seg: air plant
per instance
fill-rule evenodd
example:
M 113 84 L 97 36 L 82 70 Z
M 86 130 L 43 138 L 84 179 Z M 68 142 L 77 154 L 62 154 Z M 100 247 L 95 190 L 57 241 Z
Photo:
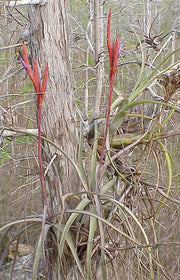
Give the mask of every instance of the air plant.
M 38 135 L 38 157 L 39 169 L 41 186 L 43 198 L 44 206 L 49 216 L 49 213 L 47 199 L 45 188 L 43 174 L 42 166 L 41 149 L 41 117 L 42 105 L 47 85 L 48 71 L 48 64 L 46 64 L 46 65 L 42 81 L 42 83 L 41 84 L 37 61 L 35 57 L 34 61 L 33 70 L 31 68 L 30 64 L 28 60 L 27 52 L 25 44 L 23 43 L 22 47 L 23 53 L 23 58 L 19 55 L 18 57 L 22 64 L 28 75 L 32 81 L 34 86 L 37 98 L 36 97 L 37 107 L 37 115 Z
M 107 111 L 106 116 L 106 123 L 104 136 L 103 140 L 102 147 L 99 164 L 99 168 L 98 177 L 100 177 L 100 168 L 102 165 L 103 160 L 105 151 L 106 142 L 108 134 L 109 125 L 111 108 L 112 100 L 113 89 L 113 85 L 116 73 L 117 73 L 118 59 L 123 45 L 123 41 L 119 42 L 119 35 L 117 35 L 116 40 L 115 42 L 111 43 L 111 35 L 110 31 L 111 25 L 111 18 L 112 12 L 110 8 L 108 19 L 107 30 L 107 43 L 109 58 L 110 67 L 109 72 L 109 99 Z

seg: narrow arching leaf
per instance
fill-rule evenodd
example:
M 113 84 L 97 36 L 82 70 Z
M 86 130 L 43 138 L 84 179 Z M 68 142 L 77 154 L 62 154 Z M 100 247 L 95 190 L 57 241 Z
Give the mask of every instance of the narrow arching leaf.
M 104 218 L 98 215 L 99 214 L 92 213 L 88 211 L 75 209 L 71 210 L 70 209 L 65 212 L 70 213 L 75 213 L 91 216 L 97 219 L 98 220 L 99 220 L 114 230 L 129 240 L 133 242 L 137 245 L 140 246 L 140 243 L 136 240 L 133 239 L 127 234 L 123 231 L 119 229 L 110 222 Z M 106 200 L 106 197 L 105 198 Z
M 98 136 L 97 121 L 95 121 L 95 138 L 93 146 L 93 150 L 92 151 L 90 167 L 89 182 L 90 191 L 93 191 L 95 183 L 95 176 L 97 164 L 97 154 L 98 140 Z
M 50 225 L 45 224 L 43 232 L 42 230 L 38 241 L 38 242 L 35 252 L 35 254 L 33 266 L 33 276 L 32 280 L 37 280 L 37 278 L 39 262 L 42 252 L 42 246 L 44 243 L 44 242 L 46 239 L 49 229 L 52 226 Z
M 87 186 L 88 185 L 88 181 L 85 170 L 83 164 L 82 154 L 83 142 L 83 135 L 82 122 L 80 122 L 80 127 L 79 138 L 78 153 L 78 166 L 80 171 L 82 175 L 82 176 L 86 182 Z
M 128 106 L 129 104 L 128 99 L 123 99 L 120 104 L 119 109 L 114 118 L 111 122 L 110 125 L 110 139 L 111 137 L 120 126 L 125 117 L 127 113 Z
M 67 221 L 63 231 L 62 234 L 60 241 L 59 248 L 59 255 L 61 259 L 62 256 L 64 247 L 64 243 L 66 238 L 67 233 L 69 232 L 70 228 L 72 225 L 72 224 L 76 218 L 77 218 L 79 214 L 78 213 L 75 213 L 71 214 L 71 215 Z M 88 198 L 84 198 L 78 205 L 76 208 L 77 210 L 81 210 L 86 208 L 85 207 L 90 203 L 90 201 Z
M 129 214 L 137 225 L 142 233 L 144 237 L 147 247 L 147 249 L 146 249 L 148 253 L 149 260 L 150 274 L 150 279 L 153 280 L 154 280 L 154 275 L 153 271 L 152 258 L 151 247 L 150 249 L 149 244 L 150 244 L 148 238 L 144 229 L 137 217 L 135 216 L 131 210 L 122 203 L 114 199 L 108 197 L 107 200 L 111 201 L 112 202 L 119 207 Z
M 37 61 L 35 57 L 34 61 L 33 70 L 34 84 L 35 89 L 36 93 L 40 92 L 40 79 L 39 75 Z
M 168 172 L 168 187 L 166 193 L 167 197 L 169 195 L 172 183 L 172 173 L 171 158 L 167 149 L 163 143 L 159 141 L 159 143 L 158 143 L 164 154 L 167 166 Z M 161 202 L 161 203 L 158 208 L 157 211 L 159 211 L 166 201 L 166 197 L 164 197 Z
M 92 247 L 95 234 L 97 227 L 97 219 L 91 216 L 90 215 L 89 232 L 88 238 L 87 251 L 87 272 L 88 280 L 91 280 L 92 278 L 91 262 L 92 256 Z M 91 204 L 90 207 L 90 211 L 93 213 L 95 213 L 95 210 L 93 206 Z
M 45 69 L 43 79 L 42 81 L 42 85 L 40 89 L 40 92 L 43 93 L 46 91 L 47 86 L 48 72 L 48 64 L 47 62 Z
M 100 191 L 100 195 L 105 195 L 109 189 L 111 189 L 114 185 L 117 180 L 117 178 L 113 178 L 113 179 L 109 181 L 106 185 L 102 187 Z
M 84 279 L 86 280 L 83 270 L 81 263 L 77 254 L 77 250 L 76 249 L 71 235 L 70 232 L 67 232 L 65 239 L 71 251 L 75 261 L 83 278 Z M 63 232 L 65 226 L 61 224 L 60 225 L 58 224 L 54 224 L 53 227 L 57 229 L 55 230 L 61 230 L 59 231 Z
M 170 70 L 174 67 L 180 63 L 180 61 L 178 61 L 174 64 L 166 68 L 159 72 L 158 71 L 161 67 L 164 64 L 171 58 L 173 54 L 174 54 L 179 50 L 175 50 L 177 51 L 174 51 L 165 57 L 161 63 L 157 66 L 155 70 L 153 70 L 151 74 L 146 78 L 135 88 L 133 90 L 128 99 L 129 103 L 131 103 L 135 98 L 141 94 L 143 90 L 149 86 L 159 75 L 161 75 L 166 72 Z

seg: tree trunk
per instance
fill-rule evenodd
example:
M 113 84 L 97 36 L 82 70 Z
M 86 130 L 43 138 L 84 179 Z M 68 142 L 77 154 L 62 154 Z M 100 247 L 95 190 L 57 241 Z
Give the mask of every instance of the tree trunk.
M 95 61 L 96 67 L 95 65 L 96 71 L 96 90 L 94 98 L 93 111 L 93 117 L 95 118 L 98 116 L 99 112 L 99 107 L 101 98 L 104 69 L 104 56 L 103 43 L 104 39 L 103 26 L 103 2 L 100 0 L 94 0 L 94 35 L 95 55 Z
M 73 107 L 73 100 L 71 70 L 69 59 L 69 50 L 70 52 L 68 36 L 68 21 L 66 12 L 65 1 L 59 1 L 49 0 L 44 6 L 33 6 L 29 8 L 30 30 L 30 46 L 31 44 L 32 58 L 37 57 L 39 65 L 42 69 L 48 61 L 49 69 L 48 85 L 43 106 L 44 108 L 42 115 L 42 130 L 44 135 L 62 148 L 65 153 L 73 160 L 76 160 L 77 140 L 75 120 L 75 115 Z M 45 157 L 48 165 L 54 154 L 57 153 L 58 155 L 47 173 L 46 180 L 46 185 L 51 203 L 50 208 L 54 208 L 59 201 L 58 197 L 62 194 L 66 194 L 70 192 L 78 192 L 78 182 L 77 175 L 69 160 L 53 147 L 49 146 L 47 152 L 49 158 Z
M 73 161 L 76 161 L 77 147 L 77 139 L 75 117 L 75 112 L 73 106 L 73 97 L 70 58 L 69 59 L 70 51 L 68 36 L 68 21 L 66 11 L 65 0 L 58 1 L 52 0 L 48 0 L 46 4 L 42 6 L 36 5 L 29 8 L 30 30 L 30 45 L 32 54 L 32 58 L 36 57 L 42 70 L 48 61 L 49 71 L 48 84 L 44 99 L 42 117 L 42 131 L 45 136 L 60 147 Z M 53 146 L 44 141 L 43 158 L 45 171 L 45 182 L 49 211 L 53 213 L 56 207 L 61 205 L 62 195 L 69 193 L 75 193 L 79 191 L 78 177 L 74 168 L 68 159 L 58 150 Z M 58 261 L 57 244 L 53 230 L 50 229 L 46 243 L 46 279 L 57 280 L 63 278 L 57 265 Z M 75 201 L 69 199 L 68 203 L 70 208 L 75 207 Z
M 150 33 L 149 35 L 151 28 L 152 21 L 151 18 L 151 0 L 146 0 L 144 4 L 144 32 L 145 36 L 149 37 Z

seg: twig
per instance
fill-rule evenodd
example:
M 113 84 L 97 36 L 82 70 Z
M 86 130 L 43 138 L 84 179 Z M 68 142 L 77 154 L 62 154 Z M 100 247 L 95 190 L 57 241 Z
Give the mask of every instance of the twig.
M 161 190 L 159 186 L 156 185 L 143 180 L 139 178 L 140 179 L 138 179 L 140 183 L 146 186 L 151 187 L 156 190 L 164 197 L 168 200 L 169 200 L 179 205 L 180 205 L 180 200 L 179 200 L 172 198 L 166 194 L 163 190 Z
M 124 61 L 126 62 L 122 62 L 118 64 L 118 68 L 119 67 L 130 64 L 136 64 L 140 66 L 142 65 L 142 62 L 140 61 Z M 157 67 L 154 66 L 149 63 L 145 62 L 145 66 L 147 66 L 153 69 L 153 70 L 157 70 L 157 73 L 161 72 L 155 68 Z
M 47 173 L 48 173 L 49 169 L 53 163 L 53 162 L 57 157 L 59 155 L 55 154 L 54 155 L 50 161 L 44 173 L 44 177 L 46 177 Z
M 82 27 L 72 15 L 70 15 L 70 16 L 75 23 L 76 23 L 83 33 L 84 34 L 87 41 L 89 47 L 92 52 L 94 53 L 94 50 L 89 38 L 87 34 L 87 31 L 86 33 Z
M 23 45 L 21 44 L 23 43 L 19 43 L 17 44 L 11 45 L 3 47 L 0 47 L 0 51 L 7 50 L 8 49 L 15 48 Z M 29 43 L 30 42 L 25 42 L 25 45 L 28 45 Z
M 2 82 L 7 80 L 14 76 L 24 69 L 23 67 L 15 71 L 11 74 L 7 76 L 0 80 L 0 83 L 2 83 Z M 2 96 L 1 95 L 1 97 L 2 97 Z

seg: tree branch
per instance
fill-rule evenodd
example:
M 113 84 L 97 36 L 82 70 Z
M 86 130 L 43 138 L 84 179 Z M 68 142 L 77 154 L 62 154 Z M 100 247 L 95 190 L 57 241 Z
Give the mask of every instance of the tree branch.
M 12 7 L 26 5 L 43 5 L 48 1 L 46 0 L 23 0 L 21 1 L 10 1 L 8 5 L 5 7 Z M 1 0 L 0 2 L 2 2 Z
M 38 134 L 38 129 L 28 129 L 16 128 L 7 127 L 3 128 L 0 132 L 0 138 L 1 136 L 5 138 L 5 137 L 9 137 L 18 136 L 24 134 L 22 135 L 36 136 L 37 138 Z

